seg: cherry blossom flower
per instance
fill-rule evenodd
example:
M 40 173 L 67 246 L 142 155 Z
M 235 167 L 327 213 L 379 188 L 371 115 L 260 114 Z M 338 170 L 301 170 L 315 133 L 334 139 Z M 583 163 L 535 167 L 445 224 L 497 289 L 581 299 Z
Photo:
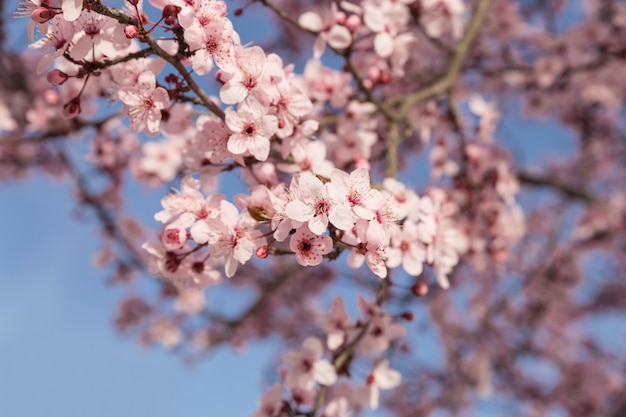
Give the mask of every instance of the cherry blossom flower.
M 382 359 L 377 364 L 368 376 L 366 381 L 369 388 L 369 404 L 372 409 L 378 409 L 380 390 L 386 390 L 391 389 L 397 386 L 401 383 L 401 376 L 399 372 L 388 367 L 390 362 L 386 359 Z
M 439 38 L 449 31 L 454 39 L 459 39 L 462 33 L 463 25 L 462 17 L 465 10 L 465 6 L 462 0 L 420 0 L 420 6 L 422 9 L 420 20 L 427 34 L 434 38 Z
M 264 162 L 268 157 L 270 150 L 270 138 L 276 132 L 277 126 L 277 121 L 276 116 L 265 114 L 264 107 L 258 102 L 252 100 L 245 104 L 241 105 L 236 112 L 231 108 L 226 109 L 225 114 L 225 120 L 227 125 L 233 132 L 228 141 L 227 146 L 229 151 L 235 154 L 243 154 L 248 151 L 257 159 Z
M 55 16 L 50 22 L 44 37 L 28 46 L 30 48 L 41 49 L 41 56 L 37 68 L 37 73 L 42 74 L 49 68 L 52 62 L 72 47 L 72 40 L 76 31 L 73 23 L 67 21 L 59 16 Z
M 348 400 L 344 397 L 338 397 L 330 401 L 324 409 L 320 417 L 347 417 L 351 415 L 349 411 L 349 405 Z
M 335 49 L 344 49 L 350 46 L 352 42 L 352 33 L 346 26 L 337 23 L 338 10 L 336 3 L 331 3 L 331 9 L 321 15 L 314 12 L 306 12 L 299 16 L 298 23 L 304 28 L 314 32 L 320 33 L 314 45 L 314 57 L 318 58 L 324 53 L 325 43 Z
M 294 187 L 294 199 L 286 205 L 286 215 L 292 219 L 303 223 L 308 222 L 309 229 L 315 234 L 321 235 L 328 226 L 329 222 L 341 230 L 347 230 L 353 226 L 353 222 L 348 205 L 343 196 L 335 194 L 331 195 L 326 187 L 319 179 L 309 172 L 303 172 L 297 178 L 297 187 Z
M 189 45 L 190 50 L 194 52 L 191 58 L 192 66 L 195 72 L 200 75 L 206 74 L 212 70 L 213 66 L 213 62 L 220 68 L 227 71 L 233 70 L 234 48 L 232 41 L 233 28 L 231 21 L 224 19 L 220 20 L 204 26 L 200 26 L 200 24 L 194 24 L 185 30 L 184 36 Z
M 120 99 L 126 106 L 126 111 L 131 119 L 131 131 L 136 132 L 144 130 L 151 134 L 156 134 L 159 130 L 161 118 L 161 110 L 169 106 L 169 96 L 166 90 L 161 87 L 156 87 L 156 79 L 154 74 L 150 71 L 146 71 L 139 76 L 138 85 L 134 87 L 123 87 L 117 92 Z
M 417 276 L 421 274 L 423 270 L 423 264 L 426 259 L 426 248 L 424 244 L 418 240 L 419 234 L 419 230 L 417 224 L 408 219 L 403 224 L 402 229 L 393 229 L 391 237 L 392 244 L 387 250 L 387 254 L 386 265 L 392 269 L 402 264 L 404 270 L 410 275 Z
M 290 244 L 290 248 L 296 255 L 296 259 L 299 264 L 303 266 L 313 266 L 321 264 L 323 260 L 323 256 L 331 252 L 333 246 L 332 239 L 327 235 L 317 235 L 311 232 L 306 224 L 299 227 L 291 237 Z
M 256 222 L 246 213 L 240 215 L 236 207 L 232 203 L 222 200 L 220 203 L 220 214 L 219 219 L 210 218 L 203 222 L 196 222 L 197 227 L 191 230 L 191 236 L 199 245 L 208 242 L 212 257 L 223 258 L 225 262 L 225 271 L 228 278 L 232 277 L 235 273 L 239 264 L 244 264 L 252 257 L 256 250 L 255 237 L 251 234 Z
M 368 28 L 376 34 L 374 38 L 374 48 L 377 54 L 384 58 L 390 57 L 394 50 L 395 38 L 400 32 L 404 30 L 410 18 L 408 7 L 400 2 L 384 1 L 366 0 L 362 2 L 363 12 L 363 21 Z
M 317 175 L 328 178 L 333 170 L 333 165 L 326 157 L 326 146 L 324 142 L 320 141 L 300 141 L 294 145 L 291 151 L 291 155 L 293 159 L 293 163 L 280 163 L 276 165 L 282 172 L 293 173 L 304 171 L 309 171 Z
M 130 45 L 130 41 L 125 35 L 122 26 L 114 19 L 99 14 L 95 12 L 87 10 L 79 16 L 74 25 L 78 29 L 75 35 L 75 45 L 71 48 L 70 55 L 76 60 L 81 60 L 85 58 L 90 58 L 89 54 L 95 54 L 96 51 L 109 57 L 117 55 L 117 51 L 125 48 Z
M 244 101 L 249 94 L 254 93 L 261 95 L 261 79 L 265 71 L 266 59 L 266 55 L 262 48 L 255 46 L 247 48 L 243 48 L 235 53 L 236 66 L 227 81 L 220 89 L 220 98 L 223 103 L 228 104 L 236 104 Z
M 372 353 L 382 353 L 388 349 L 391 342 L 405 336 L 406 330 L 404 326 L 397 322 L 393 322 L 391 317 L 387 315 L 371 318 L 365 335 L 359 345 L 359 351 L 366 355 Z
M 377 191 L 372 189 L 371 186 L 369 171 L 364 168 L 360 168 L 353 171 L 349 174 L 339 169 L 334 169 L 331 173 L 331 181 L 327 186 L 330 192 L 337 195 L 344 195 L 356 218 L 368 220 L 374 218 L 377 199 Z
M 351 323 L 350 319 L 347 313 L 345 305 L 341 296 L 334 296 L 332 304 L 329 314 L 325 317 L 324 322 L 325 331 L 327 335 L 327 347 L 331 350 L 335 350 L 341 346 L 346 341 L 347 335 L 347 331 L 349 330 Z
M 276 383 L 263 395 L 259 403 L 259 410 L 250 417 L 279 417 L 282 413 L 284 403 L 282 397 L 282 387 L 280 384 Z
M 308 337 L 302 344 L 302 350 L 290 350 L 285 356 L 285 361 L 289 367 L 285 380 L 287 387 L 301 388 L 307 390 L 313 389 L 316 383 L 323 385 L 333 385 L 337 379 L 337 374 L 332 364 L 327 359 L 322 359 L 323 351 L 323 346 L 319 339 L 312 337 Z

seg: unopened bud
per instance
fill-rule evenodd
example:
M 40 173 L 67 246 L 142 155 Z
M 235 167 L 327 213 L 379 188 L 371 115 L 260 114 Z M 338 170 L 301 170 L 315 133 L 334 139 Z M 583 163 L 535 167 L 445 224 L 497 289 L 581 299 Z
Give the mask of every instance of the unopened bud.
M 131 4 L 133 6 L 137 6 L 139 4 L 139 0 L 127 0 L 129 4 Z
M 182 10 L 181 7 L 171 4 L 167 4 L 163 9 L 162 16 L 164 20 L 165 23 L 169 25 L 173 25 L 177 22 L 179 12 Z
M 359 16 L 355 15 L 350 15 L 347 19 L 345 23 L 345 25 L 350 31 L 354 32 L 361 24 L 361 20 Z
M 49 9 L 45 7 L 39 6 L 34 9 L 31 14 L 31 19 L 37 23 L 46 23 L 56 15 L 56 13 Z
M 46 77 L 48 82 L 52 85 L 56 86 L 61 85 L 66 82 L 68 78 L 69 78 L 67 74 L 60 70 L 56 69 L 49 72 L 48 73 Z
M 263 245 L 256 250 L 256 255 L 261 259 L 266 259 L 269 253 L 269 248 L 267 245 Z
M 125 36 L 129 39 L 132 39 L 137 37 L 139 33 L 139 31 L 137 27 L 133 25 L 127 25 L 124 29 Z
M 237 16 L 238 17 L 242 15 L 244 10 L 243 8 L 239 8 L 234 11 L 234 16 Z
M 411 312 L 405 312 L 400 316 L 404 319 L 408 321 L 413 321 L 414 317 L 414 314 Z
M 426 295 L 428 293 L 429 289 L 428 290 L 428 285 L 422 281 L 417 281 L 411 288 L 411 290 L 414 295 L 418 297 L 422 297 Z
M 63 107 L 63 113 L 66 117 L 71 118 L 75 117 L 79 114 L 81 113 L 80 98 L 81 97 L 75 97 L 66 104 Z
M 340 25 L 344 25 L 347 19 L 347 17 L 345 13 L 340 11 L 335 15 L 335 22 Z

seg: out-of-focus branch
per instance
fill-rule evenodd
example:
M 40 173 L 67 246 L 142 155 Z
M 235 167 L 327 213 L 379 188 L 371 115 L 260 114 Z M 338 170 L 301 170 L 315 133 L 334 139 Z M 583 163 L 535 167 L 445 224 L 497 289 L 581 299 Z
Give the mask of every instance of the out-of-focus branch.
M 130 265 L 138 270 L 144 270 L 145 266 L 141 257 L 134 246 L 120 230 L 114 217 L 97 196 L 91 192 L 85 179 L 72 162 L 71 159 L 64 150 L 59 149 L 59 159 L 68 173 L 73 177 L 79 192 L 80 201 L 92 209 L 95 213 L 105 233 L 116 241 L 126 250 L 129 255 L 129 261 Z
M 529 185 L 553 188 L 568 197 L 574 199 L 578 199 L 588 203 L 593 203 L 597 201 L 597 198 L 587 191 L 587 190 L 569 185 L 555 178 L 535 175 L 525 172 L 518 172 L 516 175 L 518 179 L 521 183 Z
M 351 341 L 341 353 L 334 358 L 332 364 L 337 372 L 341 371 L 352 357 L 356 348 L 367 332 L 369 326 L 369 322 L 364 324 L 354 340 Z M 320 410 L 323 405 L 327 390 L 327 386 L 323 385 L 319 389 L 313 408 L 305 415 L 308 417 L 314 417 L 316 413 Z M 389 278 L 383 279 L 382 280 L 377 292 L 376 303 L 380 307 L 385 300 L 391 283 Z
M 479 0 L 476 5 L 475 10 L 464 36 L 460 42 L 453 49 L 453 53 L 447 68 L 445 72 L 417 92 L 407 95 L 395 97 L 389 100 L 388 104 L 394 106 L 399 106 L 399 111 L 396 113 L 398 118 L 405 118 L 413 107 L 419 104 L 436 97 L 450 90 L 453 86 L 464 64 L 468 54 L 482 27 L 492 2 L 492 0 Z

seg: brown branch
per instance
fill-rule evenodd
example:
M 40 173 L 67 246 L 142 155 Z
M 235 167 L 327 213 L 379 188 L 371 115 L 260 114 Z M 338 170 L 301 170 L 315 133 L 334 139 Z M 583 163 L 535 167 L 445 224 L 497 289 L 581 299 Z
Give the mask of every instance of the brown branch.
M 519 181 L 524 184 L 543 187 L 550 187 L 560 192 L 571 199 L 578 199 L 588 203 L 593 203 L 597 201 L 597 198 L 591 194 L 591 193 L 584 189 L 567 184 L 553 177 L 541 176 L 534 175 L 526 172 L 518 172 L 516 175 Z
M 337 373 L 338 372 L 343 369 L 351 358 L 356 348 L 367 332 L 370 323 L 366 322 L 357 335 L 336 358 L 335 357 L 332 363 Z M 313 407 L 309 412 L 305 414 L 308 417 L 313 417 L 322 406 L 323 405 L 328 387 L 324 385 L 321 385 Z M 389 288 L 392 285 L 389 277 L 385 279 L 382 279 L 377 292 L 376 303 L 379 307 L 384 302 Z
M 158 45 L 154 38 L 134 19 L 114 8 L 110 8 L 104 5 L 98 0 L 91 0 L 89 3 L 91 8 L 98 13 L 111 17 L 117 20 L 121 23 L 137 26 L 139 30 L 139 34 L 138 39 L 149 45 L 151 50 L 157 55 L 173 66 L 181 75 L 189 86 L 199 98 L 203 105 L 209 109 L 213 113 L 223 120 L 225 117 L 223 112 L 210 98 L 196 82 L 181 62 L 182 56 L 174 56 L 170 55 Z
M 392 106 L 399 106 L 399 111 L 396 113 L 398 118 L 406 118 L 410 110 L 415 106 L 447 92 L 452 88 L 464 64 L 468 54 L 482 27 L 492 2 L 492 0 L 479 0 L 477 4 L 473 15 L 470 21 L 466 32 L 462 40 L 454 47 L 452 56 L 449 65 L 444 73 L 418 91 L 414 93 L 397 97 L 389 100 L 388 104 Z

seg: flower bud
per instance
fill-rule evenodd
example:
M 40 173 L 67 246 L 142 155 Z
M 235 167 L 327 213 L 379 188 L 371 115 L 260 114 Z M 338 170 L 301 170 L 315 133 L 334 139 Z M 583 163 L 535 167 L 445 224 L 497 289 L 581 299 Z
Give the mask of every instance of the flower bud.
M 67 74 L 60 70 L 56 69 L 49 72 L 48 73 L 46 77 L 48 82 L 52 85 L 56 86 L 61 85 L 66 82 L 68 78 L 69 78 Z
M 354 32 L 361 24 L 361 20 L 359 16 L 355 15 L 350 15 L 347 19 L 345 23 L 345 26 L 352 32 Z
M 57 14 L 55 12 L 45 7 L 39 6 L 32 11 L 31 15 L 31 19 L 37 23 L 46 23 L 51 19 Z
M 406 312 L 402 313 L 401 317 L 407 321 L 413 321 L 414 317 L 414 313 L 410 312 Z
M 63 113 L 66 117 L 71 118 L 75 117 L 79 114 L 81 113 L 80 98 L 81 97 L 75 97 L 63 106 Z
M 177 22 L 179 12 L 182 10 L 179 6 L 176 6 L 172 4 L 168 4 L 163 8 L 162 15 L 164 22 L 168 25 L 173 25 Z
M 412 293 L 417 297 L 421 297 L 425 296 L 428 292 L 428 285 L 422 281 L 417 281 L 411 288 Z
M 269 253 L 269 249 L 268 245 L 263 245 L 256 250 L 256 255 L 261 259 L 266 259 Z
M 133 6 L 137 6 L 139 4 L 139 0 L 127 0 L 129 4 L 131 4 Z
M 129 39 L 132 39 L 137 37 L 139 33 L 139 31 L 137 27 L 133 25 L 127 25 L 124 29 L 125 36 Z
M 347 19 L 347 17 L 345 13 L 340 11 L 341 12 L 337 12 L 335 16 L 335 22 L 340 25 L 344 25 Z

